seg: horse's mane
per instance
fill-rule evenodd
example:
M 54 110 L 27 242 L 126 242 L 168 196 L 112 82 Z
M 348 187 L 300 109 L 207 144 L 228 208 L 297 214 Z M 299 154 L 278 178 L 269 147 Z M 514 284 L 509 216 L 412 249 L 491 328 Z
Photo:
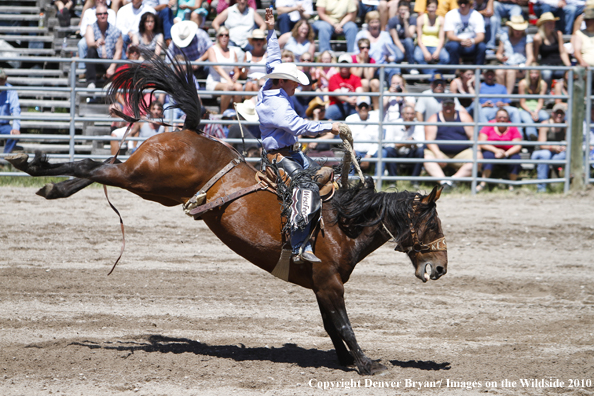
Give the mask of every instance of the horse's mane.
M 382 222 L 395 233 L 398 243 L 409 236 L 409 220 L 408 213 L 412 213 L 413 202 L 416 197 L 423 198 L 421 194 L 407 191 L 397 192 L 376 192 L 373 183 L 367 183 L 362 186 L 337 191 L 331 203 L 336 215 L 334 221 L 349 238 L 356 238 L 361 234 L 364 228 L 377 225 Z M 414 226 L 423 221 L 429 221 L 429 227 L 437 227 L 435 220 L 436 214 L 434 201 L 427 204 L 418 202 L 419 214 L 412 218 Z
M 118 70 L 110 79 L 111 83 L 108 94 L 112 102 L 115 102 L 118 90 L 122 90 L 123 95 L 134 114 L 135 118 L 140 118 L 141 114 L 148 114 L 150 103 L 145 103 L 143 91 L 148 90 L 152 93 L 157 90 L 164 91 L 172 97 L 175 103 L 167 108 L 180 108 L 186 115 L 184 129 L 198 131 L 201 117 L 201 103 L 197 92 L 190 62 L 184 54 L 184 62 L 171 57 L 165 47 L 166 60 L 162 59 L 153 52 L 142 48 L 141 53 L 146 61 L 141 63 L 137 62 L 131 63 L 129 67 Z

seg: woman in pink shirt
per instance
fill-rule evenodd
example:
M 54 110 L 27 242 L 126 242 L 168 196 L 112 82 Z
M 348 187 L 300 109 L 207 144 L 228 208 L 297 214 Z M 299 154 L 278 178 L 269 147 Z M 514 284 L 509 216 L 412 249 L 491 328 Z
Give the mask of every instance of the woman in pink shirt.
M 503 159 L 507 159 L 519 161 L 506 165 L 508 171 L 510 180 L 517 180 L 518 174 L 520 170 L 520 155 L 521 145 L 499 144 L 480 144 L 484 160 Z M 522 136 L 519 130 L 513 126 L 484 126 L 480 132 L 478 141 L 489 141 L 514 142 L 522 140 Z M 490 123 L 510 123 L 509 113 L 501 107 L 496 114 L 496 118 L 490 121 Z M 503 165 L 491 163 L 483 163 L 482 177 L 489 178 L 494 167 Z M 486 182 L 484 181 L 477 186 L 477 193 L 486 188 Z M 514 187 L 510 185 L 508 190 L 513 191 Z

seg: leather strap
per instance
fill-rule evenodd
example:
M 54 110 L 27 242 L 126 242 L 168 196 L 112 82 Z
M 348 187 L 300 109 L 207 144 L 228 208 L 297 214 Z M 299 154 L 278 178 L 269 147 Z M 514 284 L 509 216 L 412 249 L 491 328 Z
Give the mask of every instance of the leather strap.
M 243 188 L 225 196 L 217 198 L 211 202 L 197 207 L 189 211 L 189 215 L 195 216 L 195 219 L 199 219 L 203 213 L 223 205 L 238 198 L 258 190 L 264 190 L 268 188 L 260 183 L 258 183 L 249 187 Z

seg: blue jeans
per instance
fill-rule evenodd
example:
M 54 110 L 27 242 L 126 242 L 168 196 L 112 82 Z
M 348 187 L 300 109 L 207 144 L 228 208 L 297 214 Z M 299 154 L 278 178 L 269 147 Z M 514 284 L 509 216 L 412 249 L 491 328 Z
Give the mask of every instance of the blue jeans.
M 173 25 L 173 14 L 171 9 L 168 6 L 158 12 L 158 17 L 162 23 L 163 32 L 164 36 L 164 40 L 168 40 L 172 38 L 171 35 L 171 29 Z
M 11 153 L 14 148 L 18 142 L 18 139 L 8 139 L 5 141 L 4 152 L 6 154 Z M 0 125 L 0 134 L 7 134 L 9 135 L 12 129 L 12 128 L 11 124 L 4 124 Z
M 525 127 L 524 138 L 526 140 L 537 140 L 538 136 L 538 132 L 537 127 L 532 126 L 530 127 Z M 530 113 L 525 110 L 521 109 L 520 112 L 520 116 L 522 123 L 528 124 L 531 123 L 535 123 Z M 538 122 L 542 122 L 550 118 L 547 112 L 541 109 L 538 113 Z
M 334 27 L 327 22 L 322 20 L 318 20 L 313 23 L 314 32 L 318 35 L 319 45 L 318 51 L 321 53 L 327 50 L 331 50 L 330 40 L 335 33 Z M 343 26 L 344 33 L 347 43 L 347 52 L 351 53 L 355 52 L 356 36 L 358 32 L 358 27 L 354 22 L 350 21 Z
M 285 33 L 290 32 L 294 26 L 295 26 L 296 22 L 292 22 L 290 18 L 289 13 L 284 13 L 286 14 L 280 14 L 277 19 L 280 32 L 281 35 Z
M 412 38 L 406 38 L 401 40 L 401 42 L 405 49 L 405 52 L 402 52 L 396 45 L 392 43 L 387 45 L 390 54 L 394 57 L 394 61 L 389 64 L 399 64 L 406 59 L 407 63 L 412 66 L 415 62 L 414 55 L 414 43 Z M 397 74 L 401 74 L 401 68 L 392 68 L 386 69 L 386 75 L 385 79 L 389 87 L 391 80 L 393 75 Z
M 357 113 L 355 107 L 346 102 L 338 103 L 331 105 L 327 108 L 325 113 L 326 119 L 335 121 L 340 120 L 344 120 L 348 116 L 352 114 Z
M 475 61 L 474 64 L 478 65 L 482 65 L 485 63 L 486 51 L 486 44 L 483 42 L 473 45 L 469 47 L 463 47 L 460 42 L 454 41 L 450 41 L 444 46 L 449 54 L 450 58 L 450 64 L 456 65 L 460 65 L 460 55 L 471 55 L 475 57 Z
M 541 74 L 542 78 L 547 84 L 548 87 L 551 87 L 552 80 L 554 79 L 556 80 L 564 78 L 565 71 L 561 70 L 555 70 L 543 69 L 545 70 L 541 70 Z M 543 65 L 541 66 L 545 66 L 547 65 Z M 565 65 L 560 65 L 563 66 Z
M 85 37 L 82 37 L 79 41 L 77 45 L 78 47 L 79 58 L 83 59 L 87 57 L 88 49 L 88 48 Z M 86 68 L 84 63 L 78 63 L 78 67 L 83 69 Z
M 502 164 L 486 163 L 482 164 L 483 170 L 493 170 L 496 166 L 507 167 L 508 174 L 518 175 L 521 169 L 521 166 L 519 162 L 504 165 Z M 482 153 L 484 159 L 488 159 L 491 160 L 495 159 L 495 154 L 491 151 L 484 150 Z M 509 160 L 520 161 L 521 159 L 520 154 L 515 154 L 508 158 Z
M 557 153 L 553 154 L 550 150 L 539 150 L 538 151 L 534 151 L 531 157 L 532 160 L 566 160 L 566 152 Z M 536 166 L 537 170 L 537 176 L 538 180 L 544 180 L 548 179 L 549 168 L 549 164 L 539 164 Z M 546 192 L 546 183 L 539 183 L 536 189 L 540 192 Z
M 494 119 L 499 108 L 497 107 L 484 107 L 480 108 L 479 117 L 479 122 L 484 123 Z M 521 120 L 520 115 L 518 109 L 512 106 L 504 106 L 503 108 L 508 112 L 509 116 L 511 122 L 515 124 L 520 124 Z M 522 133 L 522 127 L 517 127 L 520 132 Z
M 490 36 L 487 42 L 486 48 L 496 50 L 495 42 L 497 35 L 501 34 L 502 26 L 502 18 L 505 18 L 509 20 L 512 16 L 522 15 L 522 9 L 519 5 L 510 3 L 501 3 L 497 1 L 494 1 L 494 14 L 491 18 L 490 23 Z
M 424 57 L 423 52 L 419 46 L 417 46 L 414 51 L 414 58 L 416 63 L 423 65 L 427 64 Z M 443 47 L 439 54 L 438 64 L 449 64 L 450 58 L 448 52 Z M 438 73 L 438 69 L 423 69 L 422 73 L 427 73 L 432 75 Z M 425 47 L 433 55 L 438 47 Z

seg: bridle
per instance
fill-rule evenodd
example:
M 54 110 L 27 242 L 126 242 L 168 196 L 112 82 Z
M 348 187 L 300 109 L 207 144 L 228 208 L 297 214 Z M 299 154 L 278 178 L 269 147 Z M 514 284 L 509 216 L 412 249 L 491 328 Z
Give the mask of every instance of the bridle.
M 402 244 L 397 242 L 397 240 L 382 220 L 382 225 L 384 229 L 388 234 L 397 244 L 395 248 L 396 251 L 404 252 L 410 255 L 415 256 L 420 253 L 424 253 L 440 251 L 447 251 L 447 245 L 445 237 L 446 236 L 438 238 L 427 244 L 421 243 L 418 237 L 418 235 L 414 227 L 410 211 L 407 212 L 409 223 L 409 227 L 411 238 L 413 242 L 412 246 L 406 247 L 402 246 Z M 412 207 L 412 212 L 415 212 L 417 205 L 420 201 L 420 199 L 417 195 L 414 199 Z

